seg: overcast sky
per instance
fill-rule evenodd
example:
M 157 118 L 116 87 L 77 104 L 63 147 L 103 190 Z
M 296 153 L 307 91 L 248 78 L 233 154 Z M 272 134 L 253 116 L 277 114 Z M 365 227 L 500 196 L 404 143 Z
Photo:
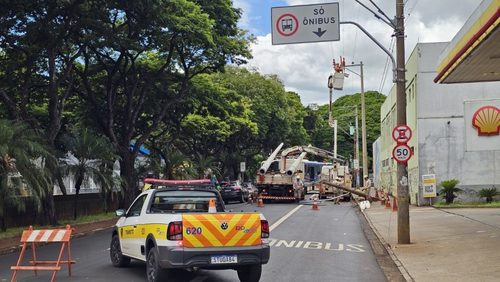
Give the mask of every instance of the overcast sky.
M 286 89 L 300 94 L 303 105 L 314 103 L 323 104 L 328 103 L 327 79 L 331 71 L 332 59 L 338 60 L 340 56 L 345 57 L 347 63 L 364 61 L 365 90 L 375 90 L 387 95 L 392 86 L 392 65 L 388 65 L 384 81 L 384 70 L 387 60 L 387 55 L 356 27 L 351 25 L 340 25 L 340 41 L 332 42 L 280 45 L 271 45 L 271 7 L 339 2 L 340 21 L 354 21 L 360 24 L 389 50 L 393 51 L 395 57 L 394 43 L 391 39 L 392 30 L 388 25 L 377 19 L 367 10 L 352 0 L 327 1 L 317 0 L 291 0 L 287 1 L 269 0 L 233 0 L 235 5 L 244 11 L 239 25 L 257 37 L 257 41 L 252 47 L 253 58 L 247 66 L 257 70 L 263 74 L 277 74 L 284 83 Z M 450 41 L 481 2 L 480 0 L 405 0 L 405 7 L 406 59 L 410 55 L 417 42 L 446 42 Z M 334 90 L 334 99 L 347 94 L 360 92 L 360 79 L 352 73 L 345 81 L 343 91 Z M 394 18 L 396 0 L 373 0 L 390 18 Z M 361 2 L 372 8 L 369 0 L 361 0 Z M 353 67 L 353 71 L 359 72 L 359 67 Z

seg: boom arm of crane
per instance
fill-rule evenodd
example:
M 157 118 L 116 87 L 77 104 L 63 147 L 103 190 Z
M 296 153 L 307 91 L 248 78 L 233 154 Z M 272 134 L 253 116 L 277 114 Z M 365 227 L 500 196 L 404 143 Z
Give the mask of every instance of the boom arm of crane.
M 332 160 L 336 162 L 343 162 L 343 159 L 334 157 L 334 153 L 326 150 L 322 149 L 309 145 L 307 146 L 296 146 L 285 149 L 281 152 L 282 157 L 286 157 L 290 155 L 294 155 L 305 152 L 311 154 L 325 158 L 331 159 Z
M 262 165 L 260 169 L 259 168 L 259 173 L 261 174 L 265 174 L 272 162 L 276 157 L 276 156 L 281 149 L 284 144 L 285 143 L 281 143 L 273 152 L 268 158 Z

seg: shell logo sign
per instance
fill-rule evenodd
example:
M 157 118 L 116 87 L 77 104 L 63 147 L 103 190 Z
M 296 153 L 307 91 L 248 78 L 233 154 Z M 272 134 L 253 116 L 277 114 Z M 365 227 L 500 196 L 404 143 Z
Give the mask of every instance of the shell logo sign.
M 482 136 L 485 135 L 500 135 L 500 109 L 493 106 L 485 106 L 478 109 L 474 114 L 472 118 L 472 124 L 478 131 L 478 135 Z

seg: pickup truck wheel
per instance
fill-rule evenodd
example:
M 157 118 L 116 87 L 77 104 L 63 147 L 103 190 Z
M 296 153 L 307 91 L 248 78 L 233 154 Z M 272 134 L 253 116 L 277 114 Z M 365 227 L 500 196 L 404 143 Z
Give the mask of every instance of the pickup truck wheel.
M 112 263 L 115 267 L 122 267 L 127 266 L 130 262 L 130 258 L 123 255 L 121 251 L 120 243 L 119 238 L 117 234 L 114 234 L 112 238 L 110 246 L 110 256 Z
M 257 282 L 260 280 L 262 269 L 262 265 L 258 264 L 259 265 L 253 265 L 243 266 L 237 270 L 238 276 L 241 282 Z
M 157 249 L 154 247 L 148 252 L 146 264 L 147 280 L 149 282 L 153 282 L 166 281 L 167 279 L 167 270 L 161 268 L 159 264 L 159 255 Z

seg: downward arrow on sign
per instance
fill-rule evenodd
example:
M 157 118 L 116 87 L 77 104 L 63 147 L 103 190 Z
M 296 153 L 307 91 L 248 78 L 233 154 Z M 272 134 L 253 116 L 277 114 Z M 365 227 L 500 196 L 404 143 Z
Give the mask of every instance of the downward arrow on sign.
M 319 27 L 317 31 L 313 31 L 313 33 L 317 35 L 319 37 L 320 37 L 328 30 L 324 30 L 324 31 L 320 28 Z

